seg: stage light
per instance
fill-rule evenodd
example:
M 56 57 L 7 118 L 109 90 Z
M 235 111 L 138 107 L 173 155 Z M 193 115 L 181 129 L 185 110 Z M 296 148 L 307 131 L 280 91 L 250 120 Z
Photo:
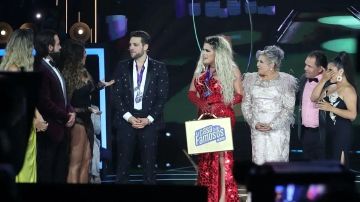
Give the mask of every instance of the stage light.
M 127 17 L 124 15 L 112 15 L 110 16 L 106 16 L 106 22 L 108 25 L 108 35 L 110 40 L 115 40 L 125 36 L 127 32 Z
M 168 168 L 172 166 L 171 165 L 170 163 L 166 163 L 166 165 L 164 165 Z
M 90 38 L 91 33 L 90 30 L 89 26 L 85 23 L 81 22 L 76 22 L 78 23 L 73 24 L 70 29 L 70 37 L 75 40 L 80 40 L 78 41 L 84 42 L 88 41 Z
M 12 27 L 7 23 L 5 22 L 0 22 L 0 44 L 5 44 L 9 40 L 10 36 L 13 31 Z
M 167 132 L 164 134 L 168 137 L 172 136 L 171 135 L 171 133 Z
M 84 31 L 81 27 L 78 31 L 79 36 L 80 35 L 84 34 Z
M 42 14 L 39 12 L 38 11 L 35 15 L 35 17 L 38 21 L 39 20 L 42 18 Z
M 360 29 L 360 21 L 354 17 L 349 15 L 345 16 L 332 16 L 320 18 L 319 17 L 318 22 L 325 24 L 335 25 L 339 25 L 347 27 L 353 29 Z
M 345 51 L 349 53 L 354 54 L 357 52 L 356 43 L 356 38 L 338 38 L 340 39 L 336 39 L 328 41 L 327 41 L 321 44 L 321 48 L 322 47 L 327 50 L 329 50 L 335 52 Z

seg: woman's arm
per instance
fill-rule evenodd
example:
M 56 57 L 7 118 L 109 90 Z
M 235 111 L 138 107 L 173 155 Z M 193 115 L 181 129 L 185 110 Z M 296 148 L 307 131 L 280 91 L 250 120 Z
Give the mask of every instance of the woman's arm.
M 234 105 L 241 102 L 243 97 L 243 88 L 241 78 L 241 74 L 240 70 L 236 67 L 237 68 L 234 68 L 235 77 L 234 86 L 234 96 L 233 103 Z
M 347 119 L 351 119 L 349 120 L 354 121 L 357 115 L 357 95 L 355 89 L 351 87 L 348 87 L 344 89 L 342 94 L 347 96 L 342 97 L 346 105 L 347 109 L 340 109 L 333 106 L 329 103 L 325 101 L 323 101 L 319 103 L 318 104 L 319 109 L 322 110 L 331 112 L 341 117 Z
M 283 96 L 281 97 L 282 107 L 282 108 L 278 116 L 275 117 L 273 121 L 269 124 L 270 130 L 276 129 L 280 129 L 290 125 L 294 123 L 294 117 L 295 97 L 295 89 L 290 89 L 287 91 L 283 92 Z
M 296 97 L 295 96 L 297 88 L 297 79 L 292 76 L 288 75 L 286 76 L 285 76 L 283 81 L 280 85 L 280 89 L 282 89 L 282 95 L 279 101 L 277 102 L 281 102 L 281 111 L 274 118 L 269 124 L 265 124 L 269 126 L 268 129 L 270 130 L 283 129 L 295 123 L 294 114 L 294 110 Z
M 33 121 L 34 125 L 36 131 L 46 131 L 48 126 L 48 123 L 45 121 L 44 120 L 42 116 L 38 111 L 39 110 L 35 109 L 35 116 Z
M 251 78 L 255 76 L 251 74 L 249 74 L 248 73 L 244 75 L 244 82 L 243 80 L 244 88 L 243 95 L 244 95 L 241 106 L 242 114 L 245 120 L 251 128 L 255 128 L 256 124 L 253 115 L 252 98 L 251 94 L 251 90 L 254 84 L 253 78 Z
M 322 94 L 324 91 L 323 92 L 324 87 L 327 82 L 334 74 L 331 70 L 326 70 L 328 71 L 324 71 L 322 79 L 320 80 L 314 89 L 311 95 L 310 99 L 312 102 L 316 102 L 322 99 L 323 98 Z
M 205 113 L 207 112 L 211 112 L 211 107 L 205 100 L 201 100 L 199 96 L 198 95 L 197 91 L 194 84 L 195 80 L 195 73 L 192 79 L 188 93 L 188 99 L 195 105 L 199 108 L 201 112 Z

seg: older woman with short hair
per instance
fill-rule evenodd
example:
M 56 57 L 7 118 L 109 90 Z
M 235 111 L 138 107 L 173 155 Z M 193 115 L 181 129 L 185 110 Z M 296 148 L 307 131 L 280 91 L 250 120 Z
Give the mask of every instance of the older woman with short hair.
M 242 105 L 243 116 L 249 125 L 251 130 L 252 156 L 253 163 L 260 165 L 266 162 L 287 162 L 289 157 L 290 125 L 294 123 L 294 115 L 295 95 L 297 84 L 297 79 L 286 73 L 280 72 L 280 68 L 281 62 L 284 57 L 284 51 L 279 47 L 274 45 L 272 46 L 267 46 L 262 50 L 257 51 L 256 55 L 258 72 L 250 73 L 245 74 L 243 83 L 245 96 Z

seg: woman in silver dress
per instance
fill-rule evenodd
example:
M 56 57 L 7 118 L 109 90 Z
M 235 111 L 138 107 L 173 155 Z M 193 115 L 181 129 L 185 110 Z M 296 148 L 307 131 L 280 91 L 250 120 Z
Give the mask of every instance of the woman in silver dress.
M 287 162 L 289 157 L 290 125 L 294 124 L 294 116 L 295 94 L 297 86 L 297 79 L 290 75 L 279 71 L 282 59 L 284 58 L 284 51 L 277 46 L 272 46 L 266 46 L 264 50 L 257 51 L 256 55 L 258 72 L 250 73 L 245 74 L 243 83 L 245 98 L 243 99 L 242 108 L 243 115 L 250 127 L 251 131 L 252 155 L 252 161 L 257 164 L 260 165 L 266 162 Z

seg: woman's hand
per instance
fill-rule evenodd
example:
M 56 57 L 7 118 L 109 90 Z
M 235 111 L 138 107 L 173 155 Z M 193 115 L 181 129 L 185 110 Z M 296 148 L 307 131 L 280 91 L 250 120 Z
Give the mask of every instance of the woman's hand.
M 255 129 L 262 132 L 266 132 L 271 130 L 272 129 L 269 124 L 259 123 L 258 122 L 255 126 Z
M 48 123 L 41 118 L 35 118 L 34 120 L 34 124 L 36 132 L 42 132 L 46 131 L 48 127 Z
M 329 70 L 324 71 L 323 75 L 322 80 L 327 81 L 331 79 L 335 74 L 331 69 L 327 69 Z
M 93 107 L 88 107 L 88 110 L 92 113 L 99 115 L 102 113 L 102 112 L 97 109 Z
M 326 111 L 332 111 L 333 107 L 330 103 L 324 100 L 320 100 L 317 104 L 316 106 L 321 110 Z
M 100 81 L 104 87 L 107 87 L 113 85 L 115 82 L 115 80 L 112 80 L 107 82 L 105 81 Z

